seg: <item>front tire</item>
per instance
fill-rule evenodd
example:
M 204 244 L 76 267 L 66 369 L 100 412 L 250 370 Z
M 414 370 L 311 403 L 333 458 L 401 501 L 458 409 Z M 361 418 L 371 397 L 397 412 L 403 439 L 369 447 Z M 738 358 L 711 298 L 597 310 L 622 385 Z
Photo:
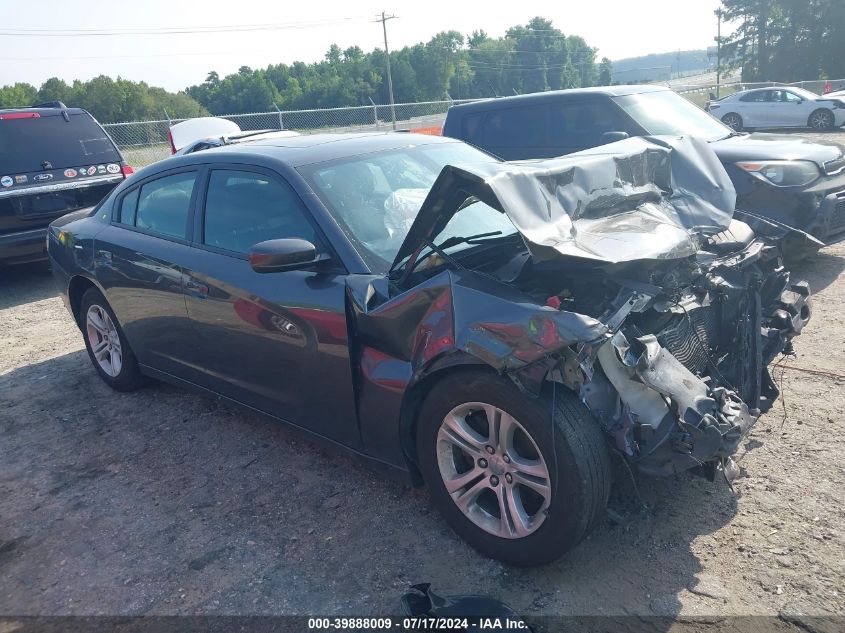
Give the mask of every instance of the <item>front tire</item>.
M 474 370 L 452 374 L 434 385 L 422 406 L 417 429 L 417 448 L 419 465 L 434 502 L 454 531 L 481 553 L 510 565 L 531 566 L 553 562 L 585 538 L 603 516 L 610 490 L 611 470 L 605 440 L 596 420 L 574 394 L 561 385 L 553 385 L 555 394 L 534 399 L 523 394 L 509 379 L 487 372 Z
M 742 117 L 736 113 L 726 113 L 721 119 L 722 122 L 736 132 L 739 132 L 743 130 L 743 125 L 744 125 Z
M 833 129 L 835 121 L 832 112 L 826 109 L 818 109 L 812 113 L 808 119 L 808 127 L 809 127 L 815 130 L 824 131 Z
M 80 306 L 80 323 L 89 357 L 95 369 L 105 383 L 117 391 L 126 392 L 135 390 L 144 384 L 144 379 L 138 368 L 136 359 L 110 306 L 100 291 L 90 287 L 83 295 Z

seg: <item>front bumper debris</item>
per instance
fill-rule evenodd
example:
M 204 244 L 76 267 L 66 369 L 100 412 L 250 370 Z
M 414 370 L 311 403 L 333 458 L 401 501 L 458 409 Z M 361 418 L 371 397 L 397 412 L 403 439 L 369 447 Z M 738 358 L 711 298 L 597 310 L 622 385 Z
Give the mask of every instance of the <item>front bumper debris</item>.
M 721 387 L 713 387 L 690 371 L 658 343 L 655 336 L 648 335 L 629 341 L 621 331 L 605 344 L 599 355 L 603 368 L 625 403 L 614 427 L 607 429 L 615 438 L 617 448 L 629 457 L 636 457 L 640 470 L 654 475 L 668 475 L 693 468 L 711 461 L 726 459 L 736 451 L 739 443 L 754 425 L 760 413 L 758 409 L 750 410 L 734 391 Z

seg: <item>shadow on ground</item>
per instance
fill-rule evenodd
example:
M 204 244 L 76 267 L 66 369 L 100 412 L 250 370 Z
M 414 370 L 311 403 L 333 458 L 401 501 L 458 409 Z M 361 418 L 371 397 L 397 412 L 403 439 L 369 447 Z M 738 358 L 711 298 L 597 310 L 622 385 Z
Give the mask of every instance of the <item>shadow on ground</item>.
M 622 513 L 624 525 L 607 522 L 565 559 L 540 569 L 512 569 L 478 555 L 455 536 L 431 506 L 427 493 L 388 479 L 334 450 L 327 450 L 272 421 L 222 404 L 217 400 L 158 383 L 131 394 L 113 393 L 94 373 L 83 350 L 17 369 L 0 377 L 0 571 L 0 614 L 306 614 L 397 613 L 399 596 L 413 583 L 430 582 L 441 594 L 484 593 L 503 599 L 523 614 L 676 614 L 681 606 L 678 593 L 699 582 L 700 562 L 690 549 L 694 539 L 706 538 L 736 514 L 736 499 L 724 484 L 686 476 L 666 480 L 636 479 L 646 509 L 641 510 L 634 485 L 624 470 L 614 494 L 614 507 Z
M 54 284 L 52 276 L 46 263 L 33 264 L 5 267 L 0 266 L 0 310 L 11 308 L 16 306 L 40 300 L 57 295 L 57 290 Z
M 813 293 L 820 292 L 836 281 L 845 268 L 845 257 L 823 249 L 819 253 L 805 259 L 792 267 L 792 272 L 795 277 L 807 280 Z

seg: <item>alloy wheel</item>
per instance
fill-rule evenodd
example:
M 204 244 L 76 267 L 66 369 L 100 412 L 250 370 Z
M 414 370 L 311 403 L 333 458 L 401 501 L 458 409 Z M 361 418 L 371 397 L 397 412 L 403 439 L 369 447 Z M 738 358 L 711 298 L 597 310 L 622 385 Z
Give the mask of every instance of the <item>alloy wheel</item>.
M 119 335 L 109 314 L 99 305 L 94 304 L 89 307 L 86 316 L 86 335 L 94 357 L 101 369 L 110 377 L 117 377 L 120 373 L 123 366 L 123 357 Z
M 722 118 L 722 122 L 735 131 L 739 131 L 742 127 L 742 120 L 739 115 L 733 114 L 727 114 Z
M 832 115 L 826 111 L 818 111 L 811 114 L 809 121 L 809 126 L 814 129 L 823 130 L 829 129 L 832 125 Z
M 437 437 L 437 461 L 444 486 L 457 506 L 468 519 L 483 530 L 498 537 L 512 539 L 523 538 L 535 532 L 543 522 L 552 500 L 552 487 L 548 468 L 536 443 L 521 424 L 505 411 L 489 404 L 473 402 L 461 404 L 448 413 L 441 423 Z

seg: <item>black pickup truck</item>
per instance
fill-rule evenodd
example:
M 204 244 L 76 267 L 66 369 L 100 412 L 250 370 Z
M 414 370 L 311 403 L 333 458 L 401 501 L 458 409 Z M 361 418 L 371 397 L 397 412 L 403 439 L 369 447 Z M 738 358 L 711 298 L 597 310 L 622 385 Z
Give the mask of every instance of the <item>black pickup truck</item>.
M 38 106 L 13 109 L 0 109 L 0 265 L 30 262 L 47 259 L 45 235 L 50 222 L 66 213 L 95 205 L 133 171 L 103 127 L 85 110 L 67 107 L 59 101 Z

